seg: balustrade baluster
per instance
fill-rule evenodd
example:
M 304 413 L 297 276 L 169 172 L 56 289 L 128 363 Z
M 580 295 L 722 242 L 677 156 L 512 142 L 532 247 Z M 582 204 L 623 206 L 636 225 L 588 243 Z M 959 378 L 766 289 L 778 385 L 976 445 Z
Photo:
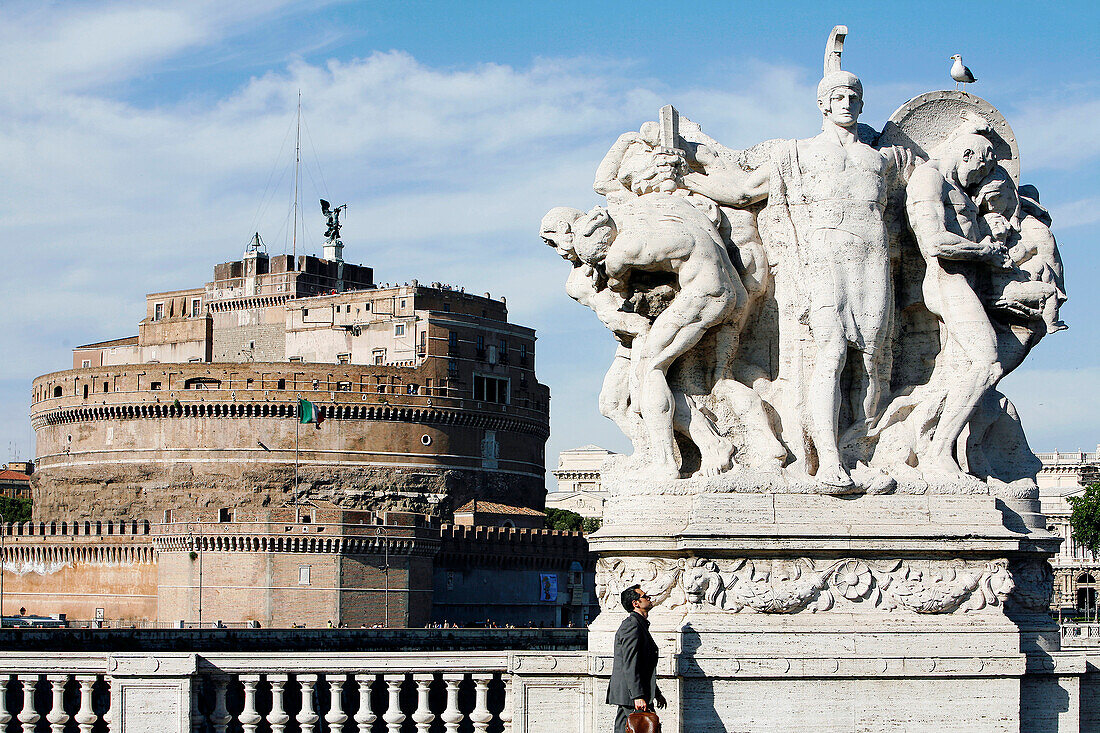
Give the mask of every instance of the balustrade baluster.
M 475 700 L 475 706 L 470 715 L 474 730 L 478 733 L 484 733 L 493 717 L 488 708 L 488 686 L 493 676 L 492 674 L 479 673 L 473 675 L 476 693 Z
M 298 674 L 297 679 L 301 687 L 301 708 L 296 718 L 300 726 L 301 733 L 315 733 L 317 723 L 320 719 L 313 707 L 313 690 L 318 678 L 318 674 Z
M 93 707 L 93 687 L 96 680 L 96 676 L 78 675 L 76 678 L 80 687 L 80 706 L 73 719 L 78 725 L 79 733 L 90 733 L 98 717 L 95 713 Z M 0 725 L 0 730 L 4 729 Z
M 50 724 L 51 733 L 64 733 L 65 724 L 69 721 L 69 716 L 64 712 L 63 703 L 64 688 L 69 679 L 69 675 L 48 675 L 47 679 L 51 684 L 52 702 L 50 711 L 45 718 Z
M 18 721 L 22 724 L 23 733 L 33 733 L 36 725 L 40 718 L 39 714 L 34 710 L 34 699 L 35 687 L 39 679 L 39 675 L 34 674 L 30 675 L 18 675 L 18 679 L 22 683 L 23 699 L 23 705 L 22 709 L 16 717 Z
M 342 692 L 345 679 L 343 675 L 338 676 L 334 675 L 325 675 L 330 687 L 330 706 L 328 711 L 325 716 L 325 720 L 329 725 L 329 729 L 330 733 L 342 733 L 344 724 L 348 719 L 348 715 L 342 710 Z
M 104 729 L 106 733 L 110 733 L 115 730 L 116 715 L 115 711 L 119 709 L 120 703 L 118 699 L 119 692 L 116 692 L 116 688 L 113 679 L 109 676 L 105 676 L 105 680 L 107 687 L 108 707 L 102 716 L 104 725 Z
M 7 710 L 7 688 L 9 681 L 9 676 L 6 674 L 0 674 L 0 731 L 7 731 L 7 725 L 12 719 L 11 713 Z
M 512 675 L 508 673 L 502 673 L 501 677 L 502 679 L 504 694 L 504 706 L 499 716 L 503 724 L 502 733 L 511 733 L 514 712 L 513 701 Z
M 291 719 L 284 709 L 284 687 L 289 675 L 281 674 L 268 674 L 267 678 L 272 687 L 272 709 L 267 719 L 271 729 L 271 733 L 284 733 L 286 724 Z
M 205 678 L 200 676 L 195 679 L 192 695 L 191 720 L 191 725 L 193 733 L 205 733 L 206 729 L 206 718 L 201 709 L 200 704 L 203 692 L 205 688 Z
M 434 674 L 414 674 L 413 678 L 417 686 L 418 703 L 412 718 L 416 725 L 418 733 L 428 733 L 431 724 L 436 717 L 429 710 L 429 691 L 430 685 L 434 678 Z
M 241 725 L 243 733 L 255 733 L 262 718 L 256 709 L 256 689 L 260 679 L 258 674 L 240 675 L 244 691 L 243 709 L 238 719 Z
M 447 698 L 445 712 L 440 716 L 444 723 L 446 733 L 457 733 L 459 725 L 464 717 L 458 707 L 458 692 L 460 683 L 465 677 L 461 674 L 444 674 L 443 679 L 446 685 Z
M 371 687 L 376 678 L 375 673 L 355 674 L 359 690 L 359 708 L 353 719 L 357 723 L 359 733 L 370 733 L 376 717 L 371 709 Z
M 228 679 L 224 677 L 218 677 L 215 681 L 216 690 L 215 695 L 215 707 L 211 714 L 211 721 L 214 727 L 215 733 L 226 733 L 231 717 L 226 707 L 226 692 Z
M 407 717 L 401 712 L 399 697 L 401 686 L 405 678 L 405 674 L 388 674 L 383 676 L 387 686 L 388 698 L 387 710 L 382 717 L 386 723 L 388 733 L 400 733 L 401 725 Z

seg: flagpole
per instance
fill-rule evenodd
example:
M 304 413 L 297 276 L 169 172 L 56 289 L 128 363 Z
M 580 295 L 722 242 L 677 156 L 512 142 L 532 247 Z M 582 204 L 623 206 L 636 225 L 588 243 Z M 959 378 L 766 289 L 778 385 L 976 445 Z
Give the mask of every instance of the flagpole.
M 295 468 L 293 494 L 294 498 L 295 518 L 295 524 L 300 523 L 300 509 L 298 501 L 299 469 L 299 432 L 301 404 L 301 399 L 299 394 L 299 400 L 296 406 L 295 413 Z

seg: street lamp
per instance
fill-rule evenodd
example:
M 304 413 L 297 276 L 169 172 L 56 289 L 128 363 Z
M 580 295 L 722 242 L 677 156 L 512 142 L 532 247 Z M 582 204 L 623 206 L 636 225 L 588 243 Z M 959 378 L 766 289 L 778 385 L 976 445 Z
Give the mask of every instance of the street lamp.
M 3 596 L 4 592 L 3 588 L 5 564 L 5 560 L 4 537 L 6 533 L 6 520 L 2 513 L 0 513 L 0 628 L 3 628 Z
M 384 611 L 385 627 L 389 628 L 389 612 L 388 597 L 389 589 L 388 572 L 389 568 L 388 557 L 388 542 L 385 538 L 383 528 L 379 527 L 376 531 L 376 535 L 380 538 L 384 549 L 384 577 L 385 581 L 384 592 Z
M 190 543 L 193 552 L 197 545 L 197 557 L 199 565 L 198 592 L 198 627 L 202 628 L 202 598 L 203 576 L 203 557 L 201 541 L 201 528 L 200 531 L 200 538 L 199 543 L 196 543 L 194 532 L 189 521 L 188 528 Z

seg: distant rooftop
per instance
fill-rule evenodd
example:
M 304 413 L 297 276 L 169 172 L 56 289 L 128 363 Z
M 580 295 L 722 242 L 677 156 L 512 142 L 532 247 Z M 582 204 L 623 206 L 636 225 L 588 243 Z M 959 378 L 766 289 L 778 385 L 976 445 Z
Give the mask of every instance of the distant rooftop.
M 136 335 L 127 337 L 86 344 L 75 347 L 76 349 L 97 348 L 113 346 L 137 345 L 139 337 Z

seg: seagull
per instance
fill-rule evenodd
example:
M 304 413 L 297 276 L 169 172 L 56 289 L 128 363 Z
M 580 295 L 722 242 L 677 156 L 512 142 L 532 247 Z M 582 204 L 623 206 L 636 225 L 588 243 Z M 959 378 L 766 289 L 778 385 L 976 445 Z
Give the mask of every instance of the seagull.
M 950 57 L 954 62 L 951 68 L 950 73 L 951 77 L 956 83 L 956 91 L 959 87 L 959 83 L 974 83 L 976 79 L 970 69 L 963 64 L 961 59 L 961 55 L 957 54 Z

